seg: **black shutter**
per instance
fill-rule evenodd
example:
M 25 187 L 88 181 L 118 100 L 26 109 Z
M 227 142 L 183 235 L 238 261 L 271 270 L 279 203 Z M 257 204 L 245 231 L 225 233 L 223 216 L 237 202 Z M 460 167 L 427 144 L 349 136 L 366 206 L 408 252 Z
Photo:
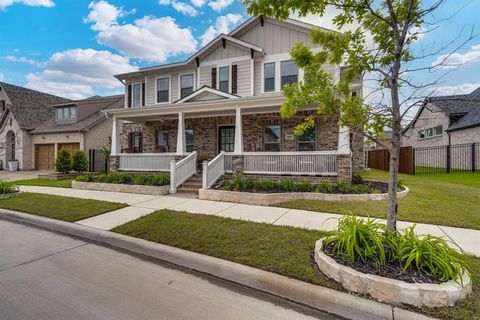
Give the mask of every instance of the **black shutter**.
M 217 85 L 216 84 L 216 80 L 217 70 L 215 66 L 213 69 L 212 67 L 211 74 L 211 84 L 212 88 L 216 89 Z
M 132 92 L 132 85 L 128 85 L 127 103 L 128 108 L 131 108 L 132 106 L 132 102 L 131 98 Z
M 145 106 L 145 83 L 142 83 L 142 106 Z
M 237 65 L 232 65 L 232 94 L 237 94 Z

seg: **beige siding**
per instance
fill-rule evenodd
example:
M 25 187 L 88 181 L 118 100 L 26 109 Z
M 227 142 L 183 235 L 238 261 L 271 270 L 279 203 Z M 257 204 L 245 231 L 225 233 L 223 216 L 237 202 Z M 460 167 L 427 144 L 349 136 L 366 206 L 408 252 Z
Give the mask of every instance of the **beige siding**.
M 207 66 L 205 67 L 200 67 L 200 87 L 205 86 L 211 86 L 211 69 L 216 66 Z
M 146 97 L 145 102 L 146 100 L 146 105 L 152 105 L 156 103 L 155 99 L 156 95 L 155 90 L 156 85 L 155 84 L 156 79 L 155 76 L 150 76 L 146 77 L 146 84 L 145 88 L 146 92 Z
M 480 127 L 472 127 L 474 128 L 470 128 L 451 132 L 450 134 L 451 136 L 451 143 L 452 145 L 457 144 L 478 143 L 480 143 Z
M 298 42 L 302 42 L 309 46 L 313 46 L 308 36 L 307 32 L 300 31 L 287 26 L 283 26 L 273 22 L 265 21 L 263 28 L 260 23 L 259 23 L 238 37 L 240 39 L 263 48 L 267 54 L 275 54 L 289 52 L 294 45 Z
M 242 96 L 250 96 L 251 94 L 251 88 L 250 84 L 251 80 L 251 60 L 247 60 L 243 61 L 240 61 L 236 63 L 238 67 L 237 85 L 238 85 L 237 95 Z
M 262 82 L 261 75 L 262 61 L 255 61 L 254 66 L 254 95 L 260 95 L 261 93 L 261 80 Z
M 430 105 L 422 111 L 415 123 L 414 127 L 409 129 L 403 134 L 402 138 L 402 142 L 403 146 L 424 147 L 433 146 L 448 145 L 448 135 L 445 133 L 442 135 L 434 137 L 422 139 L 418 139 L 418 132 L 422 130 L 442 125 L 444 130 L 448 129 L 449 123 L 449 119 L 444 113 L 437 110 L 432 106 Z
M 171 102 L 173 102 L 179 99 L 179 85 L 178 81 L 179 77 L 178 73 L 174 73 L 172 74 L 171 75 Z
M 249 51 L 243 48 L 241 48 L 232 44 L 227 44 L 224 49 L 222 45 L 220 45 L 213 51 L 208 55 L 205 58 L 201 59 L 201 62 L 209 62 L 217 60 L 228 59 L 233 58 L 250 55 Z
M 108 138 L 111 137 L 112 131 L 112 120 L 106 119 L 95 126 L 85 133 L 85 150 L 88 154 L 88 149 L 102 149 L 108 142 Z

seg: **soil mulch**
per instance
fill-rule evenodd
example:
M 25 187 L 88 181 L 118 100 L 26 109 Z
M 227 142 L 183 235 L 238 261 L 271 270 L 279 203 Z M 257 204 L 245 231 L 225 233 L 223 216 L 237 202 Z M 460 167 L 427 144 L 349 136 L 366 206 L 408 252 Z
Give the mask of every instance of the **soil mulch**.
M 409 283 L 417 283 L 440 284 L 444 282 L 436 277 L 428 274 L 422 274 L 418 271 L 412 268 L 408 268 L 405 272 L 398 261 L 390 261 L 385 265 L 377 268 L 374 263 L 370 261 L 364 262 L 360 260 L 350 261 L 345 253 L 338 254 L 334 251 L 332 246 L 324 246 L 324 253 L 335 260 L 338 263 L 363 273 L 372 274 Z

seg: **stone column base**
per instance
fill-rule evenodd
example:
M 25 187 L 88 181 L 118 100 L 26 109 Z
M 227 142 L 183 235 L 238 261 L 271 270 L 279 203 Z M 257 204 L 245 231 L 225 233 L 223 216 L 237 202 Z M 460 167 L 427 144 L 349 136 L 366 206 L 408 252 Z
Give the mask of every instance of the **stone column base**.
M 109 170 L 111 172 L 117 172 L 119 168 L 120 161 L 120 157 L 118 156 L 112 156 L 110 157 Z
M 337 176 L 339 180 L 342 179 L 349 181 L 353 180 L 352 179 L 352 156 L 348 154 L 341 154 L 336 156 L 337 172 Z
M 243 173 L 244 167 L 244 158 L 245 157 L 236 155 L 232 157 L 232 170 L 233 174 L 239 173 Z

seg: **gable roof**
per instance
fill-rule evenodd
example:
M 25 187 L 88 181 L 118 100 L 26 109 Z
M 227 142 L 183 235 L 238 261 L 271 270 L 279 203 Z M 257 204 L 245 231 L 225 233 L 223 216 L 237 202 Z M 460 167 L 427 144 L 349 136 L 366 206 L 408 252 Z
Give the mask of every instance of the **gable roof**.
M 182 103 L 188 102 L 196 97 L 199 97 L 207 93 L 216 96 L 221 99 L 224 98 L 229 98 L 227 99 L 235 98 L 239 98 L 239 96 L 237 95 L 232 94 L 224 92 L 206 85 L 205 85 L 186 96 L 174 102 L 173 103 L 173 104 Z M 216 100 L 214 99 L 207 99 L 210 100 Z
M 37 91 L 14 85 L 3 82 L 0 82 L 0 89 L 4 90 L 10 102 L 9 109 L 13 114 L 18 124 L 22 130 L 32 130 L 40 124 L 50 118 L 53 114 L 52 105 L 69 101 L 68 99 L 44 93 Z
M 432 105 L 449 117 L 451 121 L 447 131 L 454 131 L 477 126 L 480 126 L 480 88 L 477 88 L 476 90 L 469 94 L 442 96 L 426 98 L 422 106 L 417 113 L 414 118 L 410 123 L 403 131 L 404 132 L 409 128 L 413 127 L 416 121 L 428 103 Z
M 56 108 L 66 106 L 77 106 L 77 116 L 81 116 L 75 122 L 57 123 L 56 119 L 54 114 L 46 121 L 41 124 L 30 133 L 35 134 L 62 132 L 71 132 L 87 130 L 106 119 L 105 114 L 101 111 L 111 109 L 120 108 L 124 107 L 124 95 L 113 95 L 115 96 L 99 97 L 98 96 L 80 100 L 72 101 L 65 103 L 54 105 L 53 108 Z

